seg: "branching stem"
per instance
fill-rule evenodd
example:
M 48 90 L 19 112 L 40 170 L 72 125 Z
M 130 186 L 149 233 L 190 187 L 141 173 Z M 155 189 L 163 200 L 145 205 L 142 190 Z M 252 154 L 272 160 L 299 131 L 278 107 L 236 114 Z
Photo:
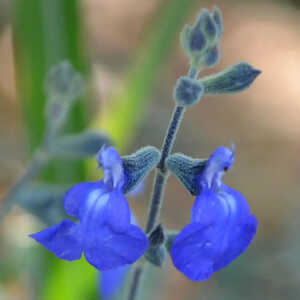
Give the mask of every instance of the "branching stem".
M 185 111 L 185 107 L 181 106 L 175 106 L 164 140 L 162 147 L 161 154 L 162 152 L 161 159 L 157 167 L 151 199 L 148 215 L 145 233 L 149 234 L 154 228 L 156 224 L 159 217 L 161 208 L 163 203 L 164 196 L 164 192 L 168 176 L 168 172 L 165 165 L 165 162 L 172 150 L 176 137 L 178 131 Z M 137 296 L 138 289 L 140 284 L 140 279 L 145 267 L 143 265 L 139 265 L 139 266 L 135 268 L 130 289 L 128 300 L 135 300 Z M 191 67 L 188 72 L 188 76 L 192 78 L 197 78 L 199 71 Z

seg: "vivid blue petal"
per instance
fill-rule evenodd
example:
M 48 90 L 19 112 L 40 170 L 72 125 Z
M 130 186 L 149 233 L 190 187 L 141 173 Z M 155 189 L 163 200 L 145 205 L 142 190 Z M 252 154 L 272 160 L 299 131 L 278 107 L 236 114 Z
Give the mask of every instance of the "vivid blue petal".
M 99 294 L 101 295 L 102 299 L 107 300 L 114 298 L 118 293 L 121 289 L 125 281 L 125 279 L 130 269 L 130 265 L 125 265 L 120 267 L 106 271 L 99 272 L 98 282 Z M 134 215 L 131 212 L 131 224 L 137 225 L 137 221 Z
M 80 225 L 85 235 L 90 235 L 98 228 L 104 225 L 108 220 L 107 210 L 108 204 L 110 197 L 110 193 L 103 192 L 103 189 L 97 189 L 91 192 L 90 192 L 83 206 L 81 206 L 79 211 Z
M 198 178 L 199 183 L 202 188 L 205 186 L 216 191 L 219 189 L 222 184 L 222 177 L 224 174 L 224 172 L 231 169 L 234 162 L 234 157 L 235 153 L 234 149 L 230 149 L 222 146 L 217 148 L 209 158 L 204 171 Z
M 98 182 L 83 182 L 85 183 L 80 183 L 74 186 L 67 191 L 64 197 L 64 208 L 67 213 L 71 216 L 76 217 L 78 217 L 79 209 L 81 205 L 85 202 L 88 197 L 90 193 L 96 189 L 101 188 L 102 183 Z
M 176 268 L 191 280 L 200 281 L 208 279 L 214 271 L 214 260 L 218 253 L 220 238 L 222 234 L 209 224 L 192 223 L 188 225 L 178 234 L 173 243 L 170 251 L 171 257 Z
M 225 245 L 223 246 L 225 250 L 223 252 L 216 260 L 214 266 L 214 270 L 217 271 L 226 266 L 230 263 L 246 250 L 249 245 L 254 237 L 256 233 L 258 224 L 256 217 L 254 215 L 250 215 L 247 219 L 243 220 L 243 223 L 232 226 L 231 230 L 228 232 L 226 237 L 224 241 Z
M 100 276 L 99 277 L 99 286 L 100 294 L 102 299 L 107 300 L 114 298 L 117 295 L 125 281 L 125 279 L 129 271 L 130 267 L 129 265 L 124 266 L 106 271 L 102 271 Z
M 128 203 L 126 199 L 122 193 L 121 190 L 116 189 L 110 193 L 109 200 L 107 204 L 107 221 L 111 227 L 111 228 L 117 232 L 122 232 L 126 230 L 127 230 L 130 225 L 130 221 L 131 217 L 130 211 Z
M 111 230 L 110 226 L 103 226 L 99 228 L 94 228 L 93 233 L 92 231 L 85 237 L 84 246 L 84 253 L 87 260 L 99 270 L 104 271 L 135 262 L 146 250 L 149 242 L 147 237 L 140 228 L 134 225 L 130 225 L 126 232 L 118 233 Z
M 257 218 L 251 215 L 244 219 L 242 224 L 236 224 L 227 228 L 225 227 L 213 226 L 208 224 L 196 223 L 192 223 L 186 226 L 179 234 L 174 241 L 171 250 L 171 255 L 174 265 L 191 280 L 200 281 L 208 279 L 213 273 L 225 267 L 245 251 L 251 242 L 257 230 Z
M 97 161 L 98 159 L 99 166 L 103 167 L 104 175 L 104 182 L 106 185 L 112 189 L 119 188 L 121 188 L 124 184 L 125 179 L 123 165 L 122 160 L 118 153 L 113 147 L 108 147 L 110 148 L 103 148 L 99 151 Z
M 217 192 L 207 188 L 203 192 L 203 193 L 196 197 L 192 210 L 191 218 L 192 222 L 201 222 L 208 223 L 212 224 L 216 226 L 228 226 L 242 221 L 243 219 L 248 217 L 250 213 L 250 209 L 248 204 L 246 200 L 242 194 L 232 189 L 224 184 L 222 184 L 221 189 Z
M 30 237 L 34 239 L 56 255 L 59 258 L 70 261 L 76 260 L 81 258 L 82 250 L 82 242 L 80 230 L 78 225 L 68 220 L 65 220 L 58 224 L 52 227 L 47 228 L 37 233 L 30 235 Z
M 250 208 L 248 203 L 245 197 L 239 192 L 235 190 L 224 184 L 222 184 L 220 193 L 225 201 L 227 202 L 231 210 L 231 219 L 234 221 L 233 224 L 240 223 L 246 218 L 250 215 Z
M 199 222 L 216 226 L 225 226 L 228 219 L 229 208 L 227 202 L 223 200 L 223 197 L 219 194 L 206 187 L 204 191 L 198 196 L 197 196 L 192 209 L 191 218 L 191 222 Z

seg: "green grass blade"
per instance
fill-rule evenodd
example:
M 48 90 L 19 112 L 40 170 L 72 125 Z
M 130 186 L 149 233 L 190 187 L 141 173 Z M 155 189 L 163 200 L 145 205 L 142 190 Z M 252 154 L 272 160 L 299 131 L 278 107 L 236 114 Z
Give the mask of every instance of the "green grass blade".
M 16 68 L 19 96 L 23 112 L 24 124 L 28 139 L 29 148 L 31 152 L 38 147 L 43 137 L 45 128 L 44 108 L 45 104 L 44 83 L 45 77 L 50 68 L 61 61 L 67 59 L 71 61 L 75 68 L 85 74 L 88 65 L 84 58 L 83 52 L 81 48 L 82 42 L 80 30 L 81 26 L 79 15 L 79 1 L 59 0 L 14 0 L 14 43 L 16 63 Z M 47 267 L 39 275 L 42 284 L 39 288 L 41 295 L 36 297 L 43 300 L 52 299 L 74 300 L 87 299 L 85 296 L 89 294 L 95 295 L 95 270 L 84 261 L 77 262 L 73 264 L 60 261 L 48 252 L 43 264 Z M 76 182 L 85 180 L 85 165 L 81 162 L 60 161 L 52 163 L 43 176 L 46 181 L 53 182 Z M 78 132 L 87 126 L 87 119 L 85 115 L 85 106 L 83 101 L 79 101 L 74 108 L 71 113 L 66 132 Z

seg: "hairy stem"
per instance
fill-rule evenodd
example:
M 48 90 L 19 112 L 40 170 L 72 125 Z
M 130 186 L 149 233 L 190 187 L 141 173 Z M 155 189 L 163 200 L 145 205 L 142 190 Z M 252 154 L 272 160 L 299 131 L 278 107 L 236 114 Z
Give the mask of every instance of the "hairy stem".
M 160 213 L 160 209 L 162 205 L 164 190 L 168 175 L 168 173 L 165 167 L 165 161 L 168 156 L 172 150 L 178 129 L 182 119 L 183 113 L 184 115 L 185 108 L 181 106 L 175 106 L 172 117 L 163 143 L 162 150 L 162 154 L 161 159 L 158 165 L 158 169 L 156 175 L 151 199 L 150 206 L 146 228 L 146 233 L 150 233 L 153 230 Z
M 138 293 L 138 289 L 140 285 L 141 280 L 144 269 L 144 266 L 142 265 L 138 265 L 140 266 L 136 267 L 132 280 L 132 282 L 129 293 L 128 300 L 132 300 L 136 299 L 137 293 Z
M 145 233 L 149 234 L 154 228 L 159 217 L 163 201 L 163 197 L 166 183 L 167 182 L 168 174 L 167 170 L 165 166 L 165 162 L 172 150 L 176 137 L 179 128 L 185 111 L 185 107 L 181 106 L 175 106 L 163 143 L 161 153 L 162 153 L 160 162 L 158 164 L 155 178 L 154 183 L 148 215 Z M 135 268 L 128 298 L 128 300 L 135 300 L 136 298 L 140 282 L 140 279 L 144 269 L 144 267 L 140 265 Z M 199 71 L 191 67 L 188 72 L 188 76 L 192 78 L 197 78 Z
M 158 165 L 158 169 L 164 174 L 166 173 L 165 162 L 166 159 L 170 153 L 173 147 L 177 132 L 183 116 L 185 109 L 183 106 L 176 106 L 174 109 L 171 120 L 169 124 L 169 125 L 166 136 L 165 136 L 162 148 L 162 152 L 161 159 Z
M 185 107 L 181 106 L 175 106 L 164 140 L 162 147 L 161 154 L 162 152 L 161 159 L 158 165 L 151 199 L 150 206 L 146 228 L 146 233 L 149 233 L 153 230 L 160 213 L 160 209 L 162 205 L 165 186 L 168 178 L 168 173 L 165 166 L 165 162 L 167 158 L 172 150 L 176 137 L 179 128 L 185 111 Z M 188 72 L 188 76 L 195 79 L 198 75 L 199 71 L 191 67 Z

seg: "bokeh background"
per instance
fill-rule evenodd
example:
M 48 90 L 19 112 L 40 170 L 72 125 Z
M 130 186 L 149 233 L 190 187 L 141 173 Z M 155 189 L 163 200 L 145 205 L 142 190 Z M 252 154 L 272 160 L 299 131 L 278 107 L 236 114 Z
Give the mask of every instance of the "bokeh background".
M 104 129 L 112 136 L 116 146 L 122 154 L 128 154 L 148 144 L 160 147 L 173 106 L 172 91 L 177 78 L 187 72 L 188 62 L 179 44 L 179 33 L 184 23 L 192 23 L 202 7 L 212 8 L 216 3 L 223 11 L 225 32 L 222 42 L 222 59 L 220 65 L 202 74 L 219 71 L 236 62 L 245 61 L 263 71 L 251 88 L 239 94 L 205 98 L 200 104 L 187 111 L 174 150 L 198 157 L 206 157 L 219 145 L 236 144 L 236 162 L 233 169 L 224 179 L 227 184 L 245 195 L 259 221 L 258 233 L 247 252 L 207 282 L 196 283 L 188 280 L 172 266 L 170 259 L 164 269 L 149 268 L 141 299 L 175 300 L 184 299 L 226 300 L 245 299 L 300 299 L 300 204 L 300 83 L 300 0 L 260 1 L 146 0 L 113 0 L 109 1 L 91 0 L 0 0 L 0 192 L 3 196 L 22 172 L 42 137 L 45 125 L 43 110 L 45 101 L 44 84 L 45 76 L 50 67 L 64 59 L 68 59 L 83 73 L 87 83 L 86 95 L 76 105 L 68 122 L 67 132 L 77 132 L 85 128 Z M 16 206 L 0 224 L 0 299 L 9 300 L 91 300 L 100 299 L 97 288 L 97 272 L 83 260 L 70 263 L 61 261 L 28 238 L 28 234 L 45 227 L 39 219 Z M 190 210 L 194 200 L 172 176 L 168 183 L 162 214 L 162 222 L 168 228 L 179 229 L 188 223 Z M 74 182 L 97 178 L 95 160 L 85 160 L 78 162 L 61 161 L 51 163 L 42 177 L 43 181 L 64 183 L 67 188 Z M 129 202 L 138 217 L 140 223 L 144 226 L 152 183 L 150 176 L 143 194 Z

